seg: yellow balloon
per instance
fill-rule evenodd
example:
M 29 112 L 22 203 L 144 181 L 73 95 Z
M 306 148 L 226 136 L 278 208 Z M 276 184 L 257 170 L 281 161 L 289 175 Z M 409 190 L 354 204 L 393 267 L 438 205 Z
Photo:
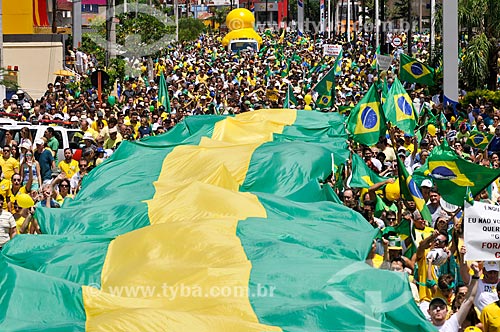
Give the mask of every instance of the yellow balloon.
M 34 206 L 34 202 L 30 195 L 26 194 L 21 194 L 16 197 L 16 200 L 19 206 L 23 208 L 29 208 L 33 206 Z
M 386 185 L 385 190 L 385 196 L 388 200 L 393 201 L 399 199 L 400 197 L 399 179 L 397 179 L 394 183 L 390 183 Z
M 428 133 L 432 136 L 436 136 L 436 128 L 433 124 L 429 124 L 427 130 L 428 128 Z
M 255 21 L 254 15 L 248 9 L 242 8 L 237 8 L 228 13 L 226 20 L 226 24 L 230 31 L 235 30 L 246 28 L 251 28 L 253 29 Z
M 310 94 L 306 94 L 304 97 L 304 102 L 305 100 L 306 105 L 310 105 L 310 104 L 312 100 L 312 96 Z

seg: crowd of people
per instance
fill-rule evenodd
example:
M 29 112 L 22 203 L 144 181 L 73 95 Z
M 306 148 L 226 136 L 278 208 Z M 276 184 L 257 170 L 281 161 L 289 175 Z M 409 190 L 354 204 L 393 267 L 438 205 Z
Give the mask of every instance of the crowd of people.
M 0 158 L 2 177 L 0 184 L 0 199 L 4 202 L 0 217 L 0 248 L 18 233 L 40 233 L 32 209 L 21 208 L 16 199 L 17 194 L 29 193 L 36 203 L 35 207 L 56 208 L 79 192 L 82 179 L 117 148 L 121 142 L 164 133 L 188 116 L 207 114 L 233 114 L 268 108 L 283 108 L 290 85 L 297 102 L 289 108 L 316 110 L 314 86 L 332 68 L 335 58 L 323 56 L 322 43 L 343 43 L 343 55 L 340 72 L 336 76 L 334 106 L 321 111 L 347 113 L 361 99 L 371 85 L 385 78 L 389 89 L 398 72 L 398 63 L 396 58 L 389 71 L 379 74 L 373 64 L 377 51 L 368 40 L 358 39 L 349 43 L 333 39 L 320 40 L 288 34 L 279 42 L 279 33 L 264 33 L 264 42 L 258 52 L 228 53 L 220 44 L 221 38 L 215 35 L 203 35 L 197 40 L 164 50 L 160 57 L 139 62 L 140 75 L 121 79 L 115 92 L 98 97 L 95 89 L 87 91 L 71 90 L 68 86 L 70 78 L 60 77 L 48 84 L 46 93 L 38 100 L 29 100 L 21 90 L 3 102 L 3 113 L 36 124 L 58 124 L 81 130 L 82 154 L 76 158 L 71 149 L 64 150 L 64 160 L 56 161 L 59 145 L 49 126 L 42 138 L 33 140 L 27 126 L 16 139 L 7 131 L 3 143 L 3 154 Z M 362 157 L 369 168 L 388 179 L 367 188 L 350 188 L 346 180 L 353 170 L 347 167 L 339 180 L 332 177 L 331 183 L 345 206 L 359 212 L 373 227 L 380 228 L 382 236 L 374 242 L 368 262 L 377 267 L 408 274 L 415 299 L 428 319 L 442 331 L 462 331 L 471 326 L 490 332 L 500 330 L 499 262 L 468 262 L 464 260 L 463 227 L 461 219 L 441 206 L 441 196 L 435 184 L 428 180 L 422 182 L 420 189 L 432 216 L 432 221 L 425 221 L 413 202 L 400 199 L 390 203 L 382 187 L 393 182 L 398 170 L 396 156 L 400 157 L 410 175 L 424 164 L 434 148 L 446 140 L 458 155 L 472 162 L 493 168 L 500 168 L 500 111 L 491 103 L 481 100 L 461 109 L 443 108 L 439 92 L 432 96 L 426 86 L 406 85 L 419 119 L 420 136 L 394 128 L 373 147 L 358 145 L 351 141 L 348 148 Z M 487 148 L 483 150 L 472 147 L 467 140 L 472 129 L 494 135 Z M 500 203 L 500 186 L 497 178 L 490 187 L 475 198 L 493 204 Z M 416 58 L 426 61 L 428 37 L 415 39 L 413 51 Z M 404 238 L 395 230 L 405 220 L 415 226 L 416 238 Z M 165 77 L 170 104 L 161 106 L 158 102 L 162 73 Z M 431 115 L 438 118 L 437 133 L 426 130 L 426 120 Z M 437 247 L 446 252 L 446 258 L 429 255 Z M 378 209 L 378 200 L 384 200 L 388 208 Z M 78 72 L 89 69 L 78 67 Z

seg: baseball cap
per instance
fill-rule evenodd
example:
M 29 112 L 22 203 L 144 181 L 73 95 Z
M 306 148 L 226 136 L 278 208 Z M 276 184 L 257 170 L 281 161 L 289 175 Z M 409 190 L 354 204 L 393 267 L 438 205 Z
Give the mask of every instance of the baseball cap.
M 429 306 L 430 307 L 435 304 L 442 304 L 446 306 L 447 306 L 447 302 L 444 298 L 440 297 L 436 297 L 434 298 L 430 301 Z
M 109 131 L 110 135 L 112 133 L 117 133 L 118 132 L 116 127 L 112 127 L 114 128 L 110 128 Z
M 44 141 L 42 139 L 38 138 L 39 139 L 35 139 L 34 142 L 35 145 L 44 145 Z
M 24 103 L 23 104 L 23 110 L 30 110 L 31 108 L 31 104 L 27 102 L 26 102 Z
M 72 122 L 78 122 L 79 120 L 80 119 L 76 116 L 72 116 L 70 120 Z
M 13 95 L 12 95 L 11 99 L 14 100 L 18 100 L 19 99 L 17 95 L 15 94 Z
M 500 268 L 498 262 L 494 261 L 488 261 L 484 263 L 484 267 L 485 271 L 489 272 L 491 271 L 495 271 L 499 272 L 500 270 Z
M 422 139 L 420 143 L 420 145 L 430 144 L 428 143 L 430 142 L 426 139 Z
M 421 184 L 421 187 L 425 187 L 432 188 L 433 186 L 432 181 L 428 179 L 424 179 Z

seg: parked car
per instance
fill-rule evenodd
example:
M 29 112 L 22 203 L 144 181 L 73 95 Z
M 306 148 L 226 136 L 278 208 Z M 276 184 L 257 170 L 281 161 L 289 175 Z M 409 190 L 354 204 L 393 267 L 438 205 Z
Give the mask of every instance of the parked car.
M 71 148 L 76 159 L 78 160 L 81 155 L 81 147 L 82 139 L 84 134 L 82 130 L 67 128 L 60 126 L 51 126 L 54 130 L 54 135 L 59 143 L 59 148 L 57 152 L 57 157 L 58 161 L 64 160 L 64 148 Z M 21 135 L 20 132 L 22 128 L 27 127 L 30 129 L 31 135 L 34 141 L 35 139 L 43 137 L 46 130 L 49 126 L 45 125 L 33 125 L 27 122 L 18 122 L 14 124 L 2 124 L 2 119 L 0 119 L 0 144 L 1 146 L 5 145 L 5 131 L 10 130 L 13 134 L 13 139 L 19 143 L 21 139 Z

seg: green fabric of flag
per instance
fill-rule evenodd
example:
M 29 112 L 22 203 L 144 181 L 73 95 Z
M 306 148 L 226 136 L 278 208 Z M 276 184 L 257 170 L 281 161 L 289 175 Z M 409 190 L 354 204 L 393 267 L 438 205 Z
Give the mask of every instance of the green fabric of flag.
M 291 105 L 297 106 L 297 101 L 295 97 L 293 92 L 293 88 L 289 82 L 287 89 L 287 92 L 283 105 L 284 108 L 290 108 Z
M 356 142 L 370 146 L 376 144 L 378 141 L 380 136 L 385 135 L 386 129 L 386 121 L 375 85 L 373 84 L 368 91 L 351 112 L 347 120 L 347 128 L 351 135 Z
M 161 74 L 159 82 L 158 102 L 160 106 L 162 105 L 164 106 L 167 113 L 171 113 L 171 108 L 170 101 L 165 78 L 162 72 Z
M 398 210 L 396 204 L 393 203 L 389 205 L 383 200 L 380 196 L 376 195 L 376 202 L 375 209 L 374 213 L 375 217 L 380 218 L 384 212 L 392 211 L 397 213 Z
M 356 154 L 352 154 L 352 171 L 351 175 L 347 181 L 347 186 L 351 188 L 368 188 L 377 183 L 385 181 L 389 178 L 383 177 L 379 175 L 369 168 L 361 157 Z
M 386 119 L 406 133 L 413 136 L 416 123 L 416 114 L 413 106 L 413 102 L 401 83 L 396 77 L 387 95 L 387 99 L 383 105 L 383 108 Z
M 187 331 L 379 331 L 431 332 L 436 330 L 425 318 L 412 297 L 406 274 L 376 269 L 365 263 L 377 231 L 359 213 L 339 204 L 323 181 L 331 174 L 331 152 L 340 160 L 348 155 L 347 147 L 336 149 L 348 137 L 337 132 L 343 123 L 340 114 L 302 111 L 267 109 L 229 117 L 209 115 L 187 117 L 167 133 L 132 142 L 126 140 L 110 158 L 92 170 L 82 181 L 82 188 L 73 201 L 66 201 L 60 209 L 37 208 L 35 213 L 44 235 L 18 235 L 4 247 L 0 256 L 0 331 L 92 331 L 102 329 L 109 331 L 163 331 L 170 321 L 169 331 L 186 331 L 182 322 L 195 322 L 199 328 Z M 211 298 L 183 295 L 173 300 L 158 292 L 149 296 L 110 293 L 110 288 L 158 285 L 168 276 L 188 285 L 197 285 L 207 272 L 222 285 L 234 286 L 235 274 L 245 264 L 245 289 L 224 297 L 215 308 Z M 256 147 L 242 164 L 226 156 L 250 146 Z M 251 210 L 251 215 L 240 217 L 235 202 L 256 204 L 262 211 Z M 173 204 L 170 216 L 155 208 L 176 200 L 181 203 L 179 196 L 193 199 L 184 206 Z M 192 163 L 193 168 L 209 178 L 221 176 L 220 182 L 193 177 L 193 171 L 181 172 Z M 271 130 L 263 133 L 264 141 L 254 132 L 272 121 Z M 241 296 L 247 296 L 250 312 L 237 305 Z M 123 284 L 109 284 L 108 279 L 129 275 Z M 161 247 L 171 260 L 166 264 L 158 254 Z M 149 279 L 151 270 L 162 271 L 159 279 Z M 228 249 L 236 248 L 241 259 L 237 260 Z M 179 167 L 170 178 L 167 172 L 173 167 Z M 210 260 L 200 265 L 199 254 Z M 197 246 L 186 246 L 185 240 L 192 240 Z M 112 265 L 118 256 L 123 266 Z M 145 246 L 133 247 L 140 239 Z M 236 179 L 241 168 L 247 170 Z M 275 129 L 277 123 L 283 124 L 284 128 Z M 138 325 L 137 320 L 145 317 L 144 322 Z M 95 292 L 85 291 L 90 285 Z M 104 324 L 95 326 L 96 319 Z M 179 184 L 178 191 L 170 187 Z
M 416 169 L 413 175 L 418 184 L 427 177 L 431 178 L 437 186 L 441 195 L 445 201 L 458 206 L 463 206 L 464 198 L 468 186 L 474 196 L 484 189 L 500 175 L 500 169 L 493 169 L 486 167 L 467 161 L 456 154 L 449 146 L 446 140 L 440 145 L 434 148 L 424 165 Z
M 471 191 L 469 187 L 467 187 L 466 192 L 464 199 L 464 201 L 470 204 L 471 205 L 473 205 L 474 201 L 474 199 Z
M 474 130 L 469 133 L 471 134 L 470 135 L 466 143 L 467 144 L 475 148 L 477 148 L 481 150 L 485 150 L 493 136 L 492 134 L 487 133 Z
M 281 77 L 284 77 L 288 76 L 290 70 L 291 62 L 291 58 L 289 58 L 286 62 L 286 64 L 284 70 L 282 70 L 281 75 Z
M 384 77 L 384 80 L 382 84 L 381 91 L 382 89 L 381 98 L 381 102 L 384 103 L 386 102 L 388 97 L 389 91 L 388 86 L 387 79 L 388 78 Z
M 332 67 L 327 73 L 316 85 L 313 89 L 318 95 L 316 102 L 317 107 L 321 109 L 326 108 L 332 107 L 333 103 L 332 93 L 333 93 L 335 82 L 334 67 Z
M 400 80 L 412 83 L 416 83 L 425 84 L 431 86 L 435 84 L 434 77 L 434 69 L 420 62 L 419 61 L 404 54 L 400 54 Z
M 408 201 L 411 200 L 415 202 L 416 207 L 421 214 L 422 218 L 430 223 L 432 222 L 432 217 L 427 205 L 421 192 L 411 175 L 407 171 L 405 166 L 399 157 L 400 156 L 396 156 L 398 164 L 398 169 L 400 190 L 401 196 L 403 199 Z
M 343 54 L 343 50 L 341 49 L 339 53 L 335 62 L 335 75 L 338 76 L 342 75 L 342 64 Z

